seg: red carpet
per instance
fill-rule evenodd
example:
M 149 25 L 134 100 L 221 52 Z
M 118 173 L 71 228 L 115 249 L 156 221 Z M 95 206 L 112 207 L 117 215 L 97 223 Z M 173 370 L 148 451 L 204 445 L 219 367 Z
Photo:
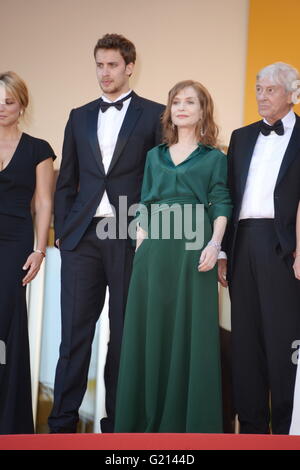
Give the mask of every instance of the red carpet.
M 300 436 L 255 435 L 215 434 L 98 434 L 90 434 L 54 435 L 40 434 L 38 435 L 20 435 L 0 436 L 0 450 L 44 450 L 48 449 L 53 450 L 94 450 L 300 450 Z

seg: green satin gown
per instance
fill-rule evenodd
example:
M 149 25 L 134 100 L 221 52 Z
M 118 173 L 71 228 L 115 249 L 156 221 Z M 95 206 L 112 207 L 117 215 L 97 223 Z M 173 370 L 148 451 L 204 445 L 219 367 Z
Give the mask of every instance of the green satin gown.
M 201 248 L 187 249 L 190 235 L 185 236 L 184 223 L 188 220 L 194 231 L 204 236 L 203 248 L 211 238 L 213 221 L 219 216 L 230 217 L 232 208 L 227 185 L 227 157 L 217 149 L 199 144 L 196 150 L 177 166 L 172 161 L 168 147 L 163 144 L 151 150 L 147 156 L 142 190 L 140 216 L 141 226 L 148 230 L 148 235 L 136 252 L 127 302 L 117 395 L 115 432 L 208 433 L 222 433 L 222 407 L 219 340 L 217 269 L 200 273 L 197 269 Z M 170 236 L 166 236 L 162 230 L 162 215 L 168 212 L 170 216 Z M 186 205 L 191 209 L 178 221 L 174 215 L 176 211 L 167 210 L 175 204 L 179 211 Z M 197 204 L 204 204 L 204 218 L 199 223 L 196 210 Z M 154 219 L 159 221 L 159 229 L 152 230 Z M 179 237 L 178 229 L 183 228 Z

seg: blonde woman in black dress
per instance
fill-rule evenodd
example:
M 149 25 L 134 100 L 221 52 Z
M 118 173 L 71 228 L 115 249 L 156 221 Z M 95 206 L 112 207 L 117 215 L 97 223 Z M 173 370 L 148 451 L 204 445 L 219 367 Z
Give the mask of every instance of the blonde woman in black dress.
M 28 91 L 26 85 L 20 77 L 13 72 L 0 73 L 0 258 L 2 267 L 0 278 L 0 339 L 2 347 L 2 354 L 0 364 L 0 434 L 21 434 L 34 432 L 31 396 L 31 385 L 26 300 L 26 286 L 38 273 L 45 254 L 51 215 L 51 207 L 53 183 L 53 166 L 54 152 L 46 141 L 32 137 L 19 129 L 19 123 L 28 105 Z M 34 250 L 34 232 L 31 214 L 31 202 L 35 194 L 35 213 L 36 249 Z

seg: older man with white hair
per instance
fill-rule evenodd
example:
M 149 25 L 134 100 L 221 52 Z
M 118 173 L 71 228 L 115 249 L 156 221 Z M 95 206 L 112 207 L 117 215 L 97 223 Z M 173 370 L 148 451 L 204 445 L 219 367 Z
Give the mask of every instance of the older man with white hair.
M 234 401 L 240 424 L 240 433 L 265 433 L 288 434 L 291 420 L 296 367 L 293 357 L 295 341 L 300 339 L 300 284 L 293 272 L 293 254 L 296 245 L 295 234 L 296 213 L 300 196 L 300 119 L 293 111 L 293 106 L 297 99 L 299 83 L 299 72 L 288 64 L 278 62 L 262 69 L 257 75 L 256 96 L 259 113 L 263 119 L 233 132 L 228 152 L 229 160 L 229 184 L 234 207 L 233 216 L 225 238 L 224 246 L 228 259 L 228 274 L 226 259 L 219 260 L 219 280 L 223 286 L 229 285 L 232 313 L 232 344 Z

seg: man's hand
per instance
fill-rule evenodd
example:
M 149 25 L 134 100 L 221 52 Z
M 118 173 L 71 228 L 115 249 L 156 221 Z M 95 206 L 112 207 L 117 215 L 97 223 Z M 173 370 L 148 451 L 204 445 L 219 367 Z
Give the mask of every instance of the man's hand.
M 136 247 L 135 251 L 137 251 L 145 238 L 147 238 L 148 233 L 141 227 L 138 224 L 137 228 L 136 237 Z
M 219 259 L 218 262 L 218 280 L 222 286 L 226 288 L 228 287 L 228 283 L 226 279 L 227 271 L 227 259 Z
M 295 260 L 293 266 L 294 274 L 296 279 L 300 280 L 300 256 L 298 256 L 294 255 Z

